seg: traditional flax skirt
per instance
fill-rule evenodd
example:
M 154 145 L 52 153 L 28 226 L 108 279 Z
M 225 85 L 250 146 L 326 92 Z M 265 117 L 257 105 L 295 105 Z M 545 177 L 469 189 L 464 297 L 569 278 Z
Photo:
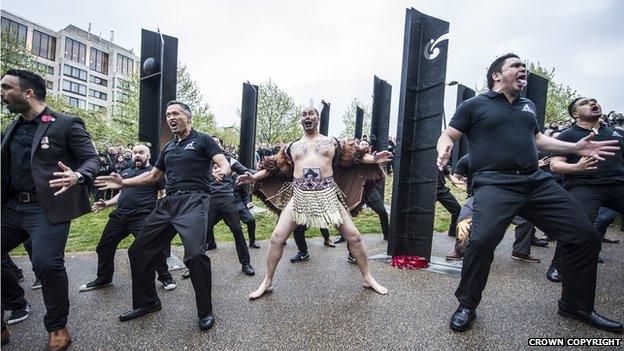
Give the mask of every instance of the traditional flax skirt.
M 300 225 L 305 225 L 310 228 L 328 228 L 340 226 L 343 222 L 341 211 L 345 204 L 345 196 L 332 177 L 311 180 L 307 179 L 293 179 L 292 186 L 293 212 L 293 220 Z

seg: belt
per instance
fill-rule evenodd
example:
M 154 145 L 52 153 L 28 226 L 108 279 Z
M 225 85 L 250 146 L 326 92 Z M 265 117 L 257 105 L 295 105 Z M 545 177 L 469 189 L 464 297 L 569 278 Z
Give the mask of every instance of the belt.
M 38 202 L 37 193 L 35 192 L 32 193 L 28 192 L 20 192 L 13 195 L 17 202 L 22 203 L 36 203 Z
M 183 190 L 177 190 L 170 192 L 167 193 L 168 196 L 174 196 L 192 194 L 208 194 L 208 192 L 203 190 L 197 189 L 185 189 Z
M 485 171 L 475 172 L 475 175 L 484 174 L 500 174 L 521 175 L 529 175 L 534 173 L 539 169 L 535 168 L 537 169 L 527 169 L 511 170 L 491 171 Z

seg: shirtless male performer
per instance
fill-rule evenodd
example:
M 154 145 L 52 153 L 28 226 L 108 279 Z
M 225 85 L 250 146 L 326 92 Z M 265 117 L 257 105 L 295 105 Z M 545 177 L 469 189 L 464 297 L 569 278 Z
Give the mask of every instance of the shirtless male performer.
M 374 290 L 382 295 L 387 294 L 388 290 L 376 282 L 368 270 L 366 251 L 360 235 L 348 211 L 341 201 L 343 194 L 334 180 L 332 162 L 340 147 L 335 139 L 322 135 L 318 132 L 319 114 L 314 107 L 303 108 L 300 120 L 304 130 L 304 136 L 290 145 L 289 166 L 294 167 L 292 188 L 293 194 L 282 211 L 271 237 L 267 258 L 267 274 L 257 290 L 248 295 L 250 299 L 260 298 L 263 294 L 271 292 L 275 271 L 283 252 L 283 244 L 297 225 L 320 228 L 337 227 L 348 242 L 351 251 L 359 267 L 364 280 L 363 286 Z M 363 163 L 371 163 L 383 164 L 391 160 L 391 152 L 381 151 L 374 155 L 366 154 L 358 162 Z M 251 183 L 271 175 L 267 169 L 263 169 L 253 175 L 249 172 L 238 177 L 238 183 Z M 316 176 L 304 177 L 304 173 L 316 172 Z

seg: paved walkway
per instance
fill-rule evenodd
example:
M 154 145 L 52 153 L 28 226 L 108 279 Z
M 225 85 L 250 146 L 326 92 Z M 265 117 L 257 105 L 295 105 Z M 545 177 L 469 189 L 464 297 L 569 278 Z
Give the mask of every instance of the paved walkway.
M 398 350 L 455 350 L 478 349 L 496 350 L 527 349 L 527 337 L 604 337 L 623 336 L 598 331 L 557 315 L 556 304 L 560 291 L 559 285 L 546 281 L 545 273 L 555 247 L 535 248 L 533 254 L 544 259 L 541 264 L 530 264 L 510 259 L 510 252 L 513 234 L 508 233 L 498 249 L 475 327 L 465 334 L 453 333 L 448 327 L 449 317 L 457 306 L 453 293 L 458 283 L 457 277 L 422 271 L 403 271 L 375 261 L 369 261 L 373 275 L 390 289 L 388 296 L 380 296 L 362 288 L 357 266 L 346 263 L 346 249 L 344 243 L 333 249 L 323 247 L 321 238 L 309 239 L 311 260 L 293 265 L 287 259 L 297 251 L 291 238 L 285 249 L 285 256 L 278 268 L 274 292 L 259 301 L 249 301 L 246 295 L 257 287 L 265 270 L 264 263 L 268 242 L 260 242 L 262 249 L 252 251 L 252 263 L 259 274 L 249 278 L 241 272 L 232 243 L 220 244 L 218 249 L 210 253 L 213 264 L 214 305 L 217 322 L 212 331 L 202 333 L 196 326 L 197 318 L 190 280 L 180 280 L 181 271 L 173 272 L 179 287 L 170 293 L 158 288 L 164 310 L 136 320 L 120 323 L 116 317 L 130 306 L 130 288 L 129 267 L 125 250 L 118 252 L 114 286 L 104 289 L 79 294 L 78 286 L 94 278 L 97 255 L 93 252 L 68 254 L 66 259 L 69 276 L 71 307 L 68 326 L 74 339 L 73 350 Z M 608 262 L 600 265 L 596 309 L 624 322 L 624 244 L 604 244 L 603 255 Z M 44 308 L 40 292 L 27 289 L 27 297 L 33 308 L 30 319 L 11 327 L 11 342 L 3 350 L 44 350 L 48 339 L 42 323 Z M 436 233 L 433 252 L 441 257 L 452 249 L 453 239 Z M 370 255 L 385 252 L 385 245 L 380 236 L 368 235 L 365 239 Z M 27 258 L 17 258 L 16 263 L 26 271 L 26 286 L 30 287 L 34 278 Z M 610 232 L 611 236 L 624 239 L 620 232 Z

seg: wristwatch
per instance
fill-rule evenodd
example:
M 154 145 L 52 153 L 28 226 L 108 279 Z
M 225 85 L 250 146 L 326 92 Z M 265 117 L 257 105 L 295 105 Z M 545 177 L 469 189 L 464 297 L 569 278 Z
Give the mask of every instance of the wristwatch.
M 83 175 L 82 174 L 78 172 L 74 172 L 74 173 L 77 177 L 77 183 L 79 184 L 83 184 L 85 183 L 85 179 Z

